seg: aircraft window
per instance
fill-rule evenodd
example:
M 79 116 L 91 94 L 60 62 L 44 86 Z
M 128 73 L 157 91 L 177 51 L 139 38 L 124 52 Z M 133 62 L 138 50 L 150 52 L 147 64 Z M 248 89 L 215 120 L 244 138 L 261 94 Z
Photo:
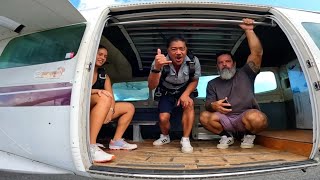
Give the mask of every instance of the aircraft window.
M 147 81 L 140 81 L 138 82 L 130 82 L 114 83 L 113 85 L 113 89 L 116 102 L 117 101 L 132 101 L 147 100 L 149 96 L 149 92 L 148 85 Z M 271 91 L 276 89 L 277 88 L 277 84 L 274 73 L 270 71 L 263 71 L 265 72 L 260 72 L 256 78 L 255 83 L 255 93 L 261 93 Z M 219 76 L 217 75 L 214 75 L 210 76 L 201 76 L 197 87 L 199 94 L 198 93 L 198 98 L 205 98 L 206 96 L 206 88 L 207 84 L 210 80 L 215 78 Z
M 78 50 L 85 28 L 85 24 L 76 25 L 49 30 L 30 34 L 12 39 L 5 48 L 0 58 L 0 69 L 25 66 L 46 63 L 66 60 L 71 59 L 75 56 Z
M 260 72 L 257 76 L 255 80 L 254 89 L 255 89 L 255 93 L 261 93 L 271 91 L 276 89 L 277 88 L 277 84 L 275 76 L 273 72 L 269 71 L 263 71 L 265 72 Z M 219 76 L 217 75 L 213 75 L 211 76 L 202 76 L 199 78 L 199 82 L 197 87 L 198 91 L 198 98 L 205 98 L 206 96 L 206 91 L 207 83 L 211 80 Z
M 257 76 L 255 80 L 254 89 L 255 89 L 255 93 L 261 93 L 271 91 L 276 89 L 277 88 L 277 84 L 275 76 L 273 72 L 269 71 L 263 71 L 265 72 L 260 72 Z
M 207 83 L 211 80 L 219 76 L 217 75 L 214 75 L 210 76 L 201 76 L 199 79 L 198 85 L 197 87 L 198 93 L 198 97 L 196 98 L 204 98 L 206 97 L 206 93 Z
M 114 83 L 113 86 L 113 90 L 116 102 L 117 101 L 132 101 L 147 100 L 149 97 L 149 93 L 148 82 L 146 81 L 140 81 L 138 82 L 128 82 Z
M 311 38 L 312 38 L 316 45 L 317 45 L 318 49 L 320 49 L 320 33 L 319 35 L 320 29 L 320 24 L 318 23 L 305 22 L 301 24 L 303 25 L 303 26 L 309 34 Z

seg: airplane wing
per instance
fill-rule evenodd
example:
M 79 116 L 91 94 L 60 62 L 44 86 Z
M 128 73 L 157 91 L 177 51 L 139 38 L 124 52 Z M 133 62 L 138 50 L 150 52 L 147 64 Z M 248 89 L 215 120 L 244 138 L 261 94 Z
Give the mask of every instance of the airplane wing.
M 10 28 L 17 24 L 25 26 L 20 33 L 23 34 L 59 27 L 65 26 L 70 24 L 74 24 L 87 21 L 80 13 L 68 0 L 56 0 L 52 1 L 36 0 L 6 0 L 1 2 L 0 11 L 0 33 L 1 35 L 0 40 L 3 39 L 15 36 L 17 36 L 17 32 L 14 32 L 15 28 Z

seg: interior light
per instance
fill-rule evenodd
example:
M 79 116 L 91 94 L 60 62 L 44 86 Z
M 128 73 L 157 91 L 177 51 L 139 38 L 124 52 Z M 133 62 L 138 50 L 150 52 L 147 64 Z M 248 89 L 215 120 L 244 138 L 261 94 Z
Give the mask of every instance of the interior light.
M 0 16 L 0 26 L 7 28 L 17 33 L 20 33 L 21 31 L 25 26 L 10 19 L 6 17 L 2 16 Z

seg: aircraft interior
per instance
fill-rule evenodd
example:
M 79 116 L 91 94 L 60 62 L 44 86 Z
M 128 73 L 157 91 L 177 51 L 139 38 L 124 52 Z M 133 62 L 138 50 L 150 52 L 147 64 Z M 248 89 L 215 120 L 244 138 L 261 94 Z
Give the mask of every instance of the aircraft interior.
M 258 169 L 291 164 L 309 163 L 313 139 L 311 107 L 306 80 L 302 77 L 297 79 L 298 74 L 303 76 L 303 70 L 300 66 L 296 52 L 291 44 L 291 40 L 273 19 L 268 11 L 244 9 L 217 9 L 213 7 L 175 7 L 167 8 L 163 6 L 155 9 L 141 8 L 132 8 L 128 9 L 119 7 L 110 8 L 110 16 L 101 37 L 101 44 L 107 47 L 109 53 L 108 62 L 105 67 L 113 83 L 114 92 L 120 97 L 119 101 L 129 101 L 135 105 L 136 111 L 132 122 L 125 134 L 125 138 L 138 143 L 138 149 L 133 151 L 113 151 L 106 149 L 107 152 L 115 154 L 117 158 L 114 162 L 106 163 L 95 163 L 89 170 L 125 172 L 135 173 L 148 172 L 157 174 L 166 173 L 194 174 L 208 172 L 232 172 L 243 168 Z M 239 68 L 245 64 L 249 53 L 248 43 L 243 31 L 238 25 L 244 16 L 254 19 L 257 23 L 254 31 L 260 39 L 263 47 L 263 56 L 261 73 L 268 72 L 267 77 L 273 79 L 274 87 L 268 90 L 256 93 L 256 97 L 261 109 L 268 117 L 269 125 L 267 130 L 257 135 L 254 149 L 243 149 L 239 147 L 241 135 L 237 135 L 237 142 L 226 150 L 221 150 L 216 148 L 219 138 L 203 128 L 199 122 L 199 115 L 204 109 L 206 82 L 217 75 L 215 54 L 220 51 L 228 51 L 232 52 Z M 153 92 L 147 89 L 146 83 L 150 68 L 159 47 L 166 55 L 166 39 L 173 35 L 183 35 L 187 40 L 189 50 L 200 59 L 202 77 L 207 77 L 207 81 L 199 81 L 200 97 L 195 98 L 195 121 L 192 131 L 192 143 L 194 147 L 194 154 L 181 154 L 179 142 L 182 133 L 179 113 L 174 113 L 171 119 L 171 127 L 170 136 L 174 139 L 172 143 L 159 147 L 154 147 L 151 142 L 159 137 L 157 102 L 153 100 Z M 108 144 L 117 122 L 104 126 L 99 135 L 99 139 L 102 144 Z M 304 85 L 304 92 L 296 93 L 300 82 Z M 117 89 L 121 83 L 123 83 L 132 90 Z M 134 99 L 136 94 L 144 90 L 145 96 Z M 124 95 L 122 99 L 120 93 L 130 92 L 128 96 Z M 261 81 L 265 83 L 269 81 L 265 79 Z

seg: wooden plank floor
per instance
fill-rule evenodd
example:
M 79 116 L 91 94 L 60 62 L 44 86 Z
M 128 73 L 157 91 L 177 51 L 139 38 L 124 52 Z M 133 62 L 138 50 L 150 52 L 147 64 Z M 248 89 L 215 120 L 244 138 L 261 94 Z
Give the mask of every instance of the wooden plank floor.
M 256 144 L 253 149 L 243 149 L 239 147 L 240 142 L 237 142 L 228 149 L 223 150 L 215 148 L 218 142 L 217 140 L 212 141 L 192 141 L 191 143 L 194 148 L 194 152 L 190 154 L 181 153 L 179 141 L 177 140 L 165 145 L 157 147 L 152 145 L 152 140 L 145 140 L 144 142 L 138 143 L 138 149 L 132 151 L 116 150 L 112 150 L 106 149 L 106 152 L 116 155 L 116 159 L 114 162 L 94 164 L 99 166 L 140 169 L 161 170 L 193 170 L 208 169 L 223 168 L 246 167 L 260 165 L 274 165 L 291 162 L 307 160 L 307 157 L 284 151 L 270 149 Z
M 266 131 L 259 133 L 256 139 L 255 138 L 255 142 L 265 147 L 267 147 L 273 149 L 290 152 L 296 154 L 302 155 L 308 157 L 310 154 L 312 150 L 313 145 L 312 143 L 313 133 L 312 135 L 312 130 L 283 130 L 279 131 Z
M 258 134 L 261 136 L 273 138 L 286 140 L 300 142 L 308 143 L 312 143 L 313 133 L 312 135 L 312 130 L 275 130 L 273 130 L 268 131 L 264 131 Z

